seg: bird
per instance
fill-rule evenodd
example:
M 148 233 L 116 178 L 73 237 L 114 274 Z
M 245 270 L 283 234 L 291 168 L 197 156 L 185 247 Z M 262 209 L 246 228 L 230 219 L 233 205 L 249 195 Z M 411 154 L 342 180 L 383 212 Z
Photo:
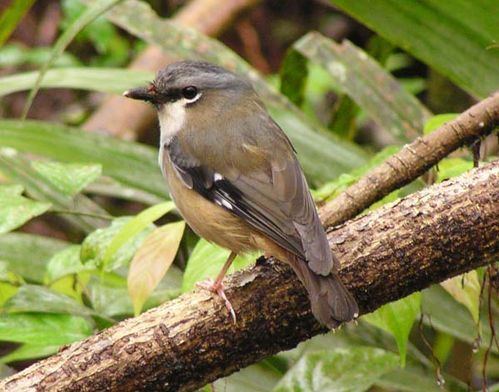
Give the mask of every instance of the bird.
M 356 301 L 338 277 L 339 261 L 332 253 L 293 145 L 279 125 L 273 120 L 248 79 L 210 62 L 185 60 L 172 63 L 157 72 L 155 79 L 147 86 L 134 88 L 122 93 L 126 97 L 150 103 L 156 108 L 160 127 L 159 165 L 168 185 L 171 196 L 182 216 L 194 232 L 207 240 L 231 251 L 230 255 L 215 280 L 205 282 L 200 285 L 221 296 L 235 321 L 235 312 L 224 291 L 223 279 L 236 255 L 257 250 L 289 264 L 307 291 L 313 314 L 319 323 L 331 329 L 358 317 L 359 309 Z

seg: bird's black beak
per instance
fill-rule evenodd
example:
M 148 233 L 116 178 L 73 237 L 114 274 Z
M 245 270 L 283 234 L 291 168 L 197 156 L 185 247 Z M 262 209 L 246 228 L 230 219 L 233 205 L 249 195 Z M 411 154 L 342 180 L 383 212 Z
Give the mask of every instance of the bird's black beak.
M 152 86 L 148 86 L 150 87 L 140 87 L 131 89 L 124 92 L 123 95 L 124 96 L 128 98 L 145 101 L 154 103 L 157 97 L 157 94 L 155 90 Z

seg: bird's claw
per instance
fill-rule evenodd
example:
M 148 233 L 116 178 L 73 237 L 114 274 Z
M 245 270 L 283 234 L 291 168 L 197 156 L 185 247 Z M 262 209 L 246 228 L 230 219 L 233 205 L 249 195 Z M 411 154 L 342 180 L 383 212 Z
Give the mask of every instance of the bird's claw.
M 217 295 L 225 301 L 225 305 L 231 316 L 235 325 L 237 321 L 236 314 L 232 305 L 228 299 L 226 295 L 224 290 L 224 286 L 222 282 L 218 283 L 212 280 L 211 278 L 201 282 L 196 283 L 196 286 L 200 288 L 211 292 Z

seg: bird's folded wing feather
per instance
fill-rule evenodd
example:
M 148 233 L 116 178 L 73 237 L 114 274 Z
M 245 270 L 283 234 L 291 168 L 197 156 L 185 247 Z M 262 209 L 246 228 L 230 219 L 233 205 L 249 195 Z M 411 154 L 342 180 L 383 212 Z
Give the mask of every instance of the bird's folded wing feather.
M 251 148 L 239 152 L 239 160 L 231 165 L 226 165 L 223 170 L 218 171 L 203 164 L 200 159 L 185 152 L 178 140 L 174 138 L 167 149 L 172 164 L 185 185 L 201 195 L 241 218 L 254 228 L 291 253 L 307 261 L 310 268 L 315 272 L 322 275 L 328 275 L 333 268 L 333 261 L 330 249 L 301 169 L 293 153 L 281 154 L 268 160 L 263 167 L 253 170 L 238 170 L 237 163 L 252 159 L 245 154 L 251 154 Z

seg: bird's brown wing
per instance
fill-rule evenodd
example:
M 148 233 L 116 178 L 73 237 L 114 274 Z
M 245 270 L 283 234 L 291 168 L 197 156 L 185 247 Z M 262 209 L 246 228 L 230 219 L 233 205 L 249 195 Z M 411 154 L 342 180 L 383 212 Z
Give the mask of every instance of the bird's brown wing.
M 271 156 L 263 162 L 257 170 L 247 170 L 247 165 L 238 169 L 238 161 L 225 166 L 218 171 L 203 164 L 200 159 L 186 152 L 177 139 L 173 139 L 167 150 L 173 165 L 186 186 L 196 191 L 204 197 L 243 219 L 254 228 L 300 259 L 306 260 L 311 270 L 320 275 L 328 275 L 333 269 L 333 257 L 302 171 L 292 151 L 285 153 L 276 152 L 275 156 Z M 240 162 L 252 160 L 252 148 L 242 148 L 238 155 Z

